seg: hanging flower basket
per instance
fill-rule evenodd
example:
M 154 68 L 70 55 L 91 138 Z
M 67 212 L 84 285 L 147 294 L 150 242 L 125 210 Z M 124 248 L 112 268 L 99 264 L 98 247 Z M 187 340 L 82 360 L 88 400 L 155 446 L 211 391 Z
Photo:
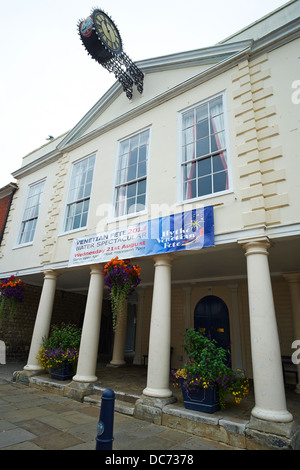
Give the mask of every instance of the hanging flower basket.
M 129 261 L 120 260 L 116 257 L 106 264 L 104 267 L 103 273 L 105 277 L 105 284 L 108 288 L 110 293 L 111 302 L 113 318 L 113 329 L 116 330 L 117 320 L 117 316 L 123 312 L 126 300 L 134 291 L 141 281 L 140 276 L 140 272 L 141 268 L 137 265 L 131 265 Z
M 18 304 L 22 302 L 24 298 L 26 284 L 19 279 L 16 279 L 14 275 L 13 275 L 5 279 L 0 282 L 0 325 L 7 307 L 9 308 L 10 318 L 13 318 L 15 312 L 17 308 Z

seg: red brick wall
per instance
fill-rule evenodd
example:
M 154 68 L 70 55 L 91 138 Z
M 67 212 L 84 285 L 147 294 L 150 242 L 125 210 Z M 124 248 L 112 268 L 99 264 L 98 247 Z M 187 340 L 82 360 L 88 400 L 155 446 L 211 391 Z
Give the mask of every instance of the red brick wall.
M 5 197 L 0 199 L 0 232 L 1 234 L 4 227 L 6 219 L 7 213 L 9 206 L 11 195 L 9 195 Z

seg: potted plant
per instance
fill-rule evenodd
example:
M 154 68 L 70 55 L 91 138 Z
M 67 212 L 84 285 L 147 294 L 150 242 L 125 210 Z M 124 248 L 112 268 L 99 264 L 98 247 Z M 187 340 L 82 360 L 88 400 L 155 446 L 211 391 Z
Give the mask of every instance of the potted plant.
M 19 303 L 23 301 L 24 297 L 26 284 L 19 279 L 18 279 L 13 275 L 8 278 L 4 279 L 0 282 L 0 324 L 1 324 L 6 308 L 9 307 L 10 311 L 10 318 L 13 318 L 13 316 Z
M 63 324 L 59 327 L 54 325 L 51 330 L 49 337 L 44 339 L 42 346 L 37 357 L 38 361 L 42 365 L 43 369 L 49 369 L 51 377 L 52 378 L 60 380 L 70 380 L 75 373 L 78 358 L 81 334 L 81 330 L 74 325 L 61 323 Z
M 225 398 L 228 394 L 232 395 L 236 403 L 240 403 L 241 399 L 247 395 L 249 390 L 249 383 L 243 372 L 239 370 L 237 371 L 232 370 L 228 362 L 230 352 L 218 346 L 216 340 L 210 340 L 202 331 L 198 331 L 194 329 L 190 329 L 186 331 L 183 347 L 189 359 L 182 370 L 172 371 L 175 378 L 175 385 L 180 385 L 183 395 L 184 403 L 186 408 L 211 413 L 225 408 Z
M 140 284 L 140 272 L 141 268 L 137 265 L 131 265 L 129 261 L 120 259 L 117 257 L 105 264 L 103 272 L 105 279 L 105 284 L 108 288 L 110 293 L 111 302 L 113 318 L 113 329 L 116 330 L 117 322 L 117 317 L 123 312 L 126 299 L 133 293 L 135 288 Z

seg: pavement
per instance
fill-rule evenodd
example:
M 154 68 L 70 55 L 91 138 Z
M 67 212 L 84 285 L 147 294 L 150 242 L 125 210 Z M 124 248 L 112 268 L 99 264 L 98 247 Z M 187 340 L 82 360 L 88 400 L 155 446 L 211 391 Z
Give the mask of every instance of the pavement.
M 12 364 L 0 365 L 0 450 L 95 450 L 96 442 L 97 426 L 100 414 L 100 408 L 90 403 L 76 401 L 49 390 L 44 390 L 12 381 L 12 371 L 23 369 L 21 365 Z M 183 463 L 184 454 L 192 459 L 195 451 L 202 450 L 232 450 L 232 447 L 221 444 L 186 433 L 144 421 L 114 411 L 114 430 L 113 451 L 122 451 L 119 455 L 123 455 L 125 450 L 129 457 L 131 451 L 133 456 L 135 451 L 146 451 L 147 457 L 152 450 L 158 452 L 162 459 L 160 463 Z M 165 453 L 174 454 L 180 451 L 181 458 L 179 462 L 163 460 Z M 158 457 L 152 456 L 152 462 L 146 461 L 153 465 Z M 131 463 L 130 461 L 121 461 L 113 463 Z

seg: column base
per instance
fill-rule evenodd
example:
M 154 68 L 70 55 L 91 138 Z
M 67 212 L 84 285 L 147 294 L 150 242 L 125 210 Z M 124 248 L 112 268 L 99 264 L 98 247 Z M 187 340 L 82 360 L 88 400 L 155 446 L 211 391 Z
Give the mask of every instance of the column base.
M 251 417 L 246 429 L 247 443 L 247 449 L 262 449 L 285 450 L 300 450 L 300 428 L 297 423 L 293 421 L 288 423 L 271 422 L 253 417 Z
M 159 398 L 165 399 L 163 398 L 168 398 L 172 396 L 172 394 L 171 390 L 167 389 L 156 389 L 148 387 L 146 387 L 143 391 L 143 395 L 145 395 L 151 397 L 161 399 Z
M 40 373 L 43 371 L 42 367 L 38 365 L 34 365 L 26 364 L 28 365 L 24 366 L 23 370 L 26 371 L 30 371 Z
M 73 378 L 72 380 L 77 383 L 93 383 L 98 381 L 98 377 L 94 375 L 86 375 L 88 376 L 82 375 L 83 376 L 79 375 L 76 374 Z
M 178 400 L 173 396 L 167 398 L 143 396 L 139 399 L 138 399 L 135 405 L 134 417 L 138 419 L 149 421 L 155 424 L 162 424 L 162 417 L 163 409 L 167 404 L 173 403 Z
M 125 365 L 126 365 L 126 361 L 118 360 L 112 360 L 108 365 L 107 363 L 107 367 L 121 367 Z
M 268 410 L 256 406 L 251 410 L 251 415 L 255 418 L 269 422 L 284 423 L 288 423 L 293 421 L 293 417 L 291 413 L 289 411 L 285 410 L 280 411 Z
M 82 401 L 84 397 L 93 393 L 94 387 L 94 382 L 90 383 L 84 382 L 75 382 L 73 381 L 66 385 L 64 392 L 64 396 L 73 399 L 77 401 Z

